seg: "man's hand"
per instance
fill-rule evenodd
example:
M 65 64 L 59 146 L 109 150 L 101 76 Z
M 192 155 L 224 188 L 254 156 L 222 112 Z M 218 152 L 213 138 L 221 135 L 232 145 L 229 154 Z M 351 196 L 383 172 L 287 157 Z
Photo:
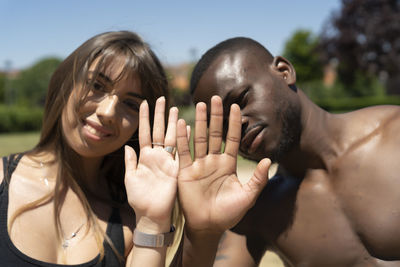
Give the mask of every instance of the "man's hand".
M 234 104 L 230 107 L 229 124 L 224 152 L 221 152 L 223 123 L 223 109 L 221 97 L 215 96 L 211 100 L 211 109 L 210 124 L 207 135 L 207 106 L 203 103 L 198 103 L 196 107 L 196 114 L 194 144 L 194 160 L 192 160 L 188 141 L 185 120 L 179 120 L 177 127 L 177 144 L 179 156 L 179 173 L 178 178 L 179 198 L 185 217 L 187 230 L 201 233 L 221 233 L 237 224 L 248 210 L 253 206 L 258 196 L 268 181 L 268 171 L 271 163 L 269 159 L 264 159 L 258 164 L 252 177 L 247 183 L 242 185 L 237 176 L 236 169 L 237 157 L 241 135 L 241 117 L 239 105 Z

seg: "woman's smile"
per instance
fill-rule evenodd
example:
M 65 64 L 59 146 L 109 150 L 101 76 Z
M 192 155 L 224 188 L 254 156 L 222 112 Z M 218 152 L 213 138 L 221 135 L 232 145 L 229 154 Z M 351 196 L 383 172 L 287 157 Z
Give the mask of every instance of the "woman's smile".
M 83 132 L 86 137 L 95 141 L 99 141 L 112 135 L 112 131 L 108 128 L 104 127 L 97 123 L 90 120 L 85 120 L 81 123 L 83 123 Z

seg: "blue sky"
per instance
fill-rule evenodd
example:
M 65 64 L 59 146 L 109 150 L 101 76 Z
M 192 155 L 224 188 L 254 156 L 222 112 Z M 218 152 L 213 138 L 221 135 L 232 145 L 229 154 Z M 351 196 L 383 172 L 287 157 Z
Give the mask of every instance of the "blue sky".
M 333 11 L 338 11 L 340 7 L 340 0 L 289 0 L 285 1 L 259 0 L 238 1 L 234 0 L 218 0 L 176 1 L 172 0 L 156 1 L 149 0 L 135 1 L 121 0 L 109 1 L 70 0 L 66 1 L 56 0 L 0 0 L 0 69 L 4 69 L 7 61 L 11 62 L 11 68 L 16 69 L 28 67 L 41 58 L 48 56 L 56 56 L 64 58 L 83 42 L 94 35 L 105 31 L 120 30 L 129 30 L 137 32 L 148 42 L 164 64 L 175 64 L 193 59 L 193 49 L 198 57 L 209 48 L 222 40 L 237 36 L 244 36 L 252 38 L 260 42 L 276 55 L 282 52 L 285 41 L 298 29 L 307 29 L 318 34 Z

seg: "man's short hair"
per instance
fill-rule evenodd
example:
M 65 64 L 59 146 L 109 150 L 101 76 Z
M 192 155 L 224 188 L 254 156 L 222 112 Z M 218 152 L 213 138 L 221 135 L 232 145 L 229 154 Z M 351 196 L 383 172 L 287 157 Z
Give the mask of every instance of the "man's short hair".
M 193 96 L 194 91 L 197 86 L 200 79 L 204 73 L 210 66 L 219 56 L 223 54 L 228 53 L 239 50 L 245 48 L 256 48 L 267 53 L 272 60 L 272 56 L 266 48 L 256 41 L 252 39 L 244 37 L 234 37 L 236 38 L 231 38 L 221 42 L 208 50 L 200 59 L 194 68 L 191 76 L 190 85 L 190 92 Z

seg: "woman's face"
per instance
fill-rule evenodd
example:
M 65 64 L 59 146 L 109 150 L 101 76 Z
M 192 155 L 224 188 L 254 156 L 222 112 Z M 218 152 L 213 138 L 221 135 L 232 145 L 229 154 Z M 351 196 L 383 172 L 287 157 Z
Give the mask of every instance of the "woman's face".
M 111 64 L 104 73 L 100 72 L 95 78 L 94 72 L 98 61 L 95 61 L 89 68 L 88 80 L 83 84 L 77 84 L 77 88 L 73 88 L 72 92 L 62 113 L 62 123 L 63 133 L 70 147 L 81 156 L 86 157 L 102 157 L 122 147 L 132 136 L 138 128 L 138 114 L 140 104 L 144 98 L 142 94 L 140 78 L 136 73 L 128 75 L 116 82 L 114 82 L 122 71 L 123 64 Z M 88 95 L 76 112 L 74 110 L 81 94 L 79 94 L 83 86 L 90 86 Z

